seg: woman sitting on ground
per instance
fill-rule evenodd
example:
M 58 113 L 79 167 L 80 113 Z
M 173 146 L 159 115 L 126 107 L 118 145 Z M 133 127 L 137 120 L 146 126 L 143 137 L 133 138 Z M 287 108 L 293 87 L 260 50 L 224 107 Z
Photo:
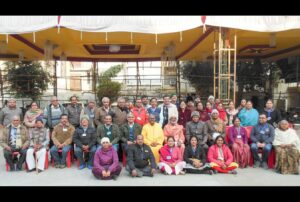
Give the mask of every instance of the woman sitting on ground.
M 184 160 L 186 163 L 185 171 L 188 173 L 203 174 L 213 174 L 213 172 L 211 169 L 209 164 L 207 163 L 206 162 L 206 156 L 204 148 L 199 144 L 198 143 L 198 137 L 194 135 L 192 135 L 189 141 L 189 143 L 184 152 Z
M 161 148 L 159 152 L 160 154 L 160 161 L 158 164 L 159 169 L 164 173 L 169 175 L 174 174 L 178 175 L 179 174 L 185 174 L 185 172 L 183 170 L 186 164 L 183 160 L 182 157 L 179 147 L 175 146 L 175 140 L 173 136 L 168 136 L 167 140 L 167 144 L 166 144 L 162 147 Z
M 117 176 L 121 173 L 121 168 L 119 164 L 118 154 L 117 153 L 113 148 L 111 143 L 110 142 L 109 138 L 105 137 L 104 136 L 101 140 L 101 144 L 102 146 L 96 153 L 94 157 L 94 163 L 93 167 L 92 172 L 96 178 L 105 180 L 112 179 L 116 180 Z
M 234 169 L 238 168 L 238 164 L 234 162 L 233 161 L 233 157 L 229 147 L 224 144 L 224 137 L 220 135 L 215 139 L 215 143 L 209 148 L 208 155 L 208 160 L 210 163 L 210 165 L 214 171 L 215 172 L 226 173 L 237 174 L 237 173 Z

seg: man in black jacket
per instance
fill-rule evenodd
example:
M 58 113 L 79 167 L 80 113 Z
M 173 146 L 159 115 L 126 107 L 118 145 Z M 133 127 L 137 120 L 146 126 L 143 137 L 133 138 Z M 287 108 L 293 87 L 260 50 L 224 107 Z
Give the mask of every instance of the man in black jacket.
M 127 152 L 127 162 L 126 169 L 130 174 L 132 177 L 136 177 L 149 176 L 153 177 L 154 173 L 155 173 L 156 167 L 155 159 L 150 147 L 149 146 L 144 144 L 143 136 L 142 135 L 138 135 L 136 139 L 136 143 L 129 146 Z
M 89 117 L 85 116 L 84 115 L 81 119 L 81 124 L 76 130 L 73 136 L 73 141 L 76 146 L 75 149 L 75 154 L 80 163 L 79 170 L 83 169 L 87 166 L 83 157 L 83 153 L 88 153 L 89 157 L 88 164 L 88 168 L 92 170 L 93 164 L 94 155 L 96 151 L 96 132 L 95 128 L 89 126 Z

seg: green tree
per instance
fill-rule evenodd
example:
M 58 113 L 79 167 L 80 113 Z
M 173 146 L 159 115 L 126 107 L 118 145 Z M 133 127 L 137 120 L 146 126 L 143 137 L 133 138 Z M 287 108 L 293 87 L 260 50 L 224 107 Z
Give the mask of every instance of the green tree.
M 97 88 L 97 96 L 100 101 L 103 97 L 109 97 L 111 100 L 112 101 L 116 100 L 119 95 L 120 89 L 121 91 L 122 84 L 118 82 L 113 81 L 110 79 L 114 77 L 123 69 L 123 65 L 117 65 L 110 67 L 110 68 L 100 75 L 100 83 Z
M 197 93 L 201 95 L 202 96 L 207 97 L 214 92 L 209 91 L 211 90 L 213 86 L 213 68 L 210 64 L 209 62 L 186 61 L 181 64 L 181 70 L 183 78 L 189 81 L 194 88 L 196 89 Z
M 51 76 L 47 71 L 43 69 L 41 63 L 37 62 L 27 61 L 19 61 L 15 62 L 5 62 L 5 68 L 8 73 L 4 76 L 4 80 L 9 84 L 8 89 L 16 98 L 24 98 L 22 97 L 31 98 L 32 100 L 36 100 L 40 98 L 44 91 L 48 89 L 48 84 L 52 82 Z

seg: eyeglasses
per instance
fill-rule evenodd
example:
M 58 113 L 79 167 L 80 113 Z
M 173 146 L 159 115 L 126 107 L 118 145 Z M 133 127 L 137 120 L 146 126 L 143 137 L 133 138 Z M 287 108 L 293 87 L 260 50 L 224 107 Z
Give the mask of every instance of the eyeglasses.
M 102 144 L 109 144 L 109 142 L 102 142 Z
M 19 120 L 12 120 L 15 121 L 21 121 Z

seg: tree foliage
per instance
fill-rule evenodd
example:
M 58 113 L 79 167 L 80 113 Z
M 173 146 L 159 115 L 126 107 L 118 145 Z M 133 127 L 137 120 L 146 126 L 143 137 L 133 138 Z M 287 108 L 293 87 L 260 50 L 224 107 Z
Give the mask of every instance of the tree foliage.
M 33 99 L 31 100 L 36 100 L 40 98 L 44 91 L 48 89 L 48 84 L 52 82 L 51 76 L 47 71 L 43 69 L 41 63 L 37 62 L 27 61 L 18 61 L 16 62 L 5 62 L 5 68 L 8 73 L 4 76 L 4 80 L 9 84 L 8 89 L 16 98 L 20 98 L 25 97 Z
M 119 95 L 122 85 L 121 83 L 110 80 L 114 77 L 123 69 L 123 65 L 116 65 L 111 67 L 110 68 L 100 75 L 100 83 L 97 88 L 97 95 L 99 100 L 100 100 L 104 97 L 109 97 L 111 100 L 112 101 L 116 100 Z
M 265 89 L 266 80 L 270 82 L 270 85 L 274 86 L 279 80 L 281 75 L 281 71 L 278 65 L 274 62 L 266 62 L 262 63 L 260 59 L 256 58 L 253 62 L 239 62 L 237 65 L 237 84 L 240 90 L 246 92 L 247 92 L 255 90 L 258 90 L 262 92 L 266 92 L 270 90 L 271 89 Z
M 213 68 L 210 64 L 209 62 L 203 62 L 187 61 L 182 63 L 181 68 L 182 75 L 184 79 L 188 80 L 191 84 L 196 90 L 198 95 L 199 94 L 202 96 L 210 96 L 208 95 L 214 92 L 210 92 L 213 86 Z

